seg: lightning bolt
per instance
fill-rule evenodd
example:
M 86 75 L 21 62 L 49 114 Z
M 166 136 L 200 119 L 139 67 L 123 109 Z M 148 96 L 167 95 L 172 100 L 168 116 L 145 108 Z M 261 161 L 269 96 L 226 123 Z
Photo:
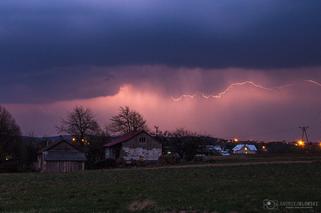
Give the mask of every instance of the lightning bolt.
M 261 89 L 268 91 L 274 91 L 274 89 L 268 88 L 255 83 L 251 81 L 246 81 L 244 82 L 234 83 L 228 86 L 225 90 L 221 92 L 217 95 L 213 95 L 207 96 L 206 97 L 210 98 L 210 97 L 218 99 L 220 99 L 229 92 L 235 87 L 241 86 L 248 85 Z
M 220 99 L 225 95 L 231 90 L 235 87 L 246 85 L 248 85 L 261 89 L 268 91 L 274 91 L 274 89 L 268 88 L 261 85 L 255 83 L 251 81 L 244 81 L 246 82 L 242 82 L 234 83 L 228 86 L 225 90 L 221 92 L 216 95 L 209 95 L 201 94 L 201 97 L 205 99 L 213 98 L 216 99 Z M 171 97 L 172 100 L 176 102 L 178 102 L 184 99 L 184 98 L 188 98 L 193 99 L 197 96 L 196 94 L 192 95 L 186 94 L 184 94 L 178 97 Z
M 318 86 L 321 87 L 321 83 L 318 82 L 313 80 L 304 80 L 304 81 Z
M 194 94 L 195 95 L 184 94 L 180 96 L 175 98 L 176 97 L 171 97 L 172 100 L 176 102 L 178 102 L 185 98 L 190 98 L 192 99 L 197 96 Z
M 261 85 L 251 81 L 243 81 L 245 82 L 240 82 L 234 83 L 230 85 L 224 90 L 216 95 L 208 95 L 202 94 L 199 96 L 205 99 L 209 99 L 212 98 L 217 99 L 221 99 L 235 87 L 247 85 L 255 87 L 266 91 L 273 92 L 279 91 L 284 88 L 290 87 L 296 85 L 294 84 L 288 84 L 273 88 L 271 88 L 265 87 Z M 183 94 L 183 95 L 176 97 L 171 97 L 172 100 L 176 102 L 182 101 L 182 100 L 186 98 L 193 99 L 198 95 L 195 94 L 191 95 L 187 94 Z M 321 87 L 321 83 L 314 80 L 305 80 L 303 81 L 320 87 Z

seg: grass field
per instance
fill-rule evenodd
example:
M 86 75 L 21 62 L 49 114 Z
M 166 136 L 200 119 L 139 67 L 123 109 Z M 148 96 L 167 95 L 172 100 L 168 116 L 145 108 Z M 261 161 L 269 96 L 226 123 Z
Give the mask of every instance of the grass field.
M 41 174 L 37 173 L 19 174 L 0 174 L 0 212 L 115 212 L 126 212 L 141 209 L 145 212 L 176 212 L 183 210 L 202 212 L 206 211 L 227 212 L 264 212 L 262 201 L 268 199 L 283 201 L 318 201 L 321 206 L 321 163 L 311 163 L 311 164 L 265 165 L 238 166 L 232 167 L 173 168 L 148 170 L 142 169 L 135 169 L 91 171 L 69 174 Z M 318 209 L 310 210 L 306 209 L 295 210 L 291 212 L 320 212 L 320 206 Z M 276 211 L 264 211 L 268 212 L 278 212 Z

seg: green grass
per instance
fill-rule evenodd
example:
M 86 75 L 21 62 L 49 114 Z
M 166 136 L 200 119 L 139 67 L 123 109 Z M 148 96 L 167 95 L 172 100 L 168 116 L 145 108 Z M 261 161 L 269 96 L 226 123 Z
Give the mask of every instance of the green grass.
M 20 174 L 0 174 L 0 212 L 121 212 L 128 212 L 128 207 L 132 202 L 148 200 L 154 204 L 143 212 L 164 212 L 172 210 L 189 210 L 227 212 L 231 211 L 242 212 L 263 212 L 262 201 L 266 198 L 283 201 L 318 201 L 321 206 L 321 163 L 307 164 L 267 165 L 224 167 L 190 168 L 146 170 L 139 169 L 125 170 L 114 170 L 88 171 L 80 173 L 66 174 L 40 174 L 36 173 Z M 295 210 L 292 212 L 309 212 L 309 210 Z

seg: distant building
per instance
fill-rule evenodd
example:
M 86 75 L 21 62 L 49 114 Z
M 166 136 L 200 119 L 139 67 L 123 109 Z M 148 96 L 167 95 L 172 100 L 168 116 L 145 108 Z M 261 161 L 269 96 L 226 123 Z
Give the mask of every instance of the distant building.
M 224 156 L 226 156 L 230 155 L 227 149 L 226 151 L 221 145 L 206 145 L 205 147 L 207 152 L 210 154 L 216 154 Z
M 234 154 L 255 154 L 257 153 L 257 149 L 255 145 L 247 144 L 239 144 L 235 146 L 232 150 Z
M 63 140 L 55 143 L 45 148 L 38 153 L 38 169 L 42 172 L 68 172 L 79 171 L 84 170 L 86 158 L 85 154 L 81 151 L 75 146 L 68 142 Z
M 206 149 L 210 151 L 222 152 L 224 150 L 222 146 L 218 145 L 208 145 L 207 144 Z
M 162 153 L 162 144 L 149 134 L 145 131 L 141 131 L 139 132 L 135 132 L 123 135 L 114 139 L 109 143 L 105 145 L 105 159 L 119 159 L 124 160 L 129 163 L 133 161 L 158 161 Z

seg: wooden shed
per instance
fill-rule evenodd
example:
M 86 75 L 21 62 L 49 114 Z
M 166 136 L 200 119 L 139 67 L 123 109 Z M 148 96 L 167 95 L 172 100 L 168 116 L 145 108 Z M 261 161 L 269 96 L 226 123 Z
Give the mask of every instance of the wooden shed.
M 45 148 L 38 153 L 38 167 L 41 172 L 62 172 L 66 173 L 67 172 L 80 171 L 84 170 L 86 158 L 85 154 L 79 148 L 72 144 L 66 141 L 61 141 Z

